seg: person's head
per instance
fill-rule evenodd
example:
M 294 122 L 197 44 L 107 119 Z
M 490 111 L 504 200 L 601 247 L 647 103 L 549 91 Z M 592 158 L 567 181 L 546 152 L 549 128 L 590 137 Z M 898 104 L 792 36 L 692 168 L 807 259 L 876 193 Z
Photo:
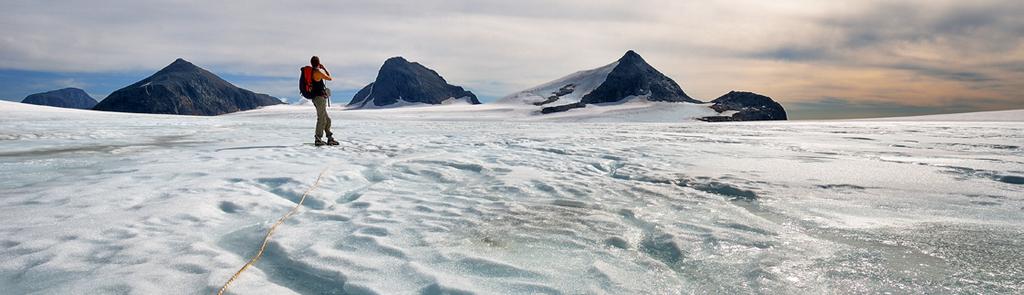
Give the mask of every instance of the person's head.
M 318 56 L 312 56 L 310 62 L 312 67 L 314 68 L 318 68 L 320 65 L 320 61 Z

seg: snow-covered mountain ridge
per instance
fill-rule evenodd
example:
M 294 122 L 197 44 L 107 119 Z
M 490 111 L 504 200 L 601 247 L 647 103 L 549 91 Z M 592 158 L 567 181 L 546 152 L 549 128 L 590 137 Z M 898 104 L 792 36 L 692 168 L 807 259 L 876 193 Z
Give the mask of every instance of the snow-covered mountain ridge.
M 558 113 L 591 106 L 613 105 L 634 100 L 653 102 L 689 103 L 698 104 L 703 103 L 688 96 L 675 81 L 660 72 L 644 60 L 639 54 L 630 50 L 618 60 L 608 65 L 591 70 L 581 71 L 499 99 L 497 103 L 506 104 L 535 106 L 540 114 Z M 686 113 L 677 115 L 675 120 L 700 119 L 712 121 L 786 120 L 784 107 L 765 96 L 749 93 L 742 96 L 751 95 L 758 98 L 754 104 L 751 99 L 732 99 L 732 95 L 739 93 L 734 91 L 712 102 L 711 108 L 715 113 L 700 117 L 688 117 Z

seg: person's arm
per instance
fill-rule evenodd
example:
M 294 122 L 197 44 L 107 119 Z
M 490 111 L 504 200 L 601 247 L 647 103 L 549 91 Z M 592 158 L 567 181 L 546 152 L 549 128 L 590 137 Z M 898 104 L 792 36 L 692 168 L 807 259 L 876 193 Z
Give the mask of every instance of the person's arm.
M 318 78 L 318 80 L 323 80 L 332 81 L 332 78 L 324 67 L 321 65 L 320 69 L 318 69 L 314 72 L 315 78 Z

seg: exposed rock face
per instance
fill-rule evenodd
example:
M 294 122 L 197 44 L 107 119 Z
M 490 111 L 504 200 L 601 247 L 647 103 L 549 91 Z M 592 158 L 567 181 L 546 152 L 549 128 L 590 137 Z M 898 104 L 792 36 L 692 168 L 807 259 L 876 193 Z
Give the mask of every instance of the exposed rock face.
M 717 116 L 700 118 L 701 120 L 714 122 L 727 121 L 748 121 L 771 120 L 787 120 L 787 116 L 783 107 L 769 97 L 749 92 L 733 91 L 712 101 L 715 104 L 710 107 L 720 113 L 728 111 L 737 111 L 730 116 Z
M 179 58 L 171 64 L 147 78 L 116 91 L 94 107 L 95 110 L 140 113 L 194 115 L 216 115 L 253 109 L 264 106 L 284 103 L 277 98 L 264 94 L 259 94 L 237 87 L 214 74 Z
M 644 60 L 639 54 L 630 50 L 614 64 L 614 68 L 604 78 L 603 82 L 591 91 L 585 94 L 579 102 L 555 106 L 546 107 L 540 110 L 544 114 L 564 111 L 583 107 L 587 104 L 612 103 L 632 98 L 642 97 L 650 101 L 699 103 L 701 102 L 688 96 L 675 81 L 660 72 Z M 551 97 L 546 103 L 557 100 L 558 96 L 556 92 L 556 96 Z
M 556 106 L 550 107 L 545 107 L 541 109 L 541 114 L 547 114 L 567 111 L 573 109 L 578 108 L 582 108 L 587 105 L 581 102 L 576 102 L 578 103 L 574 103 Z
M 465 90 L 461 87 L 449 84 L 436 72 L 418 63 L 408 61 L 401 57 L 394 57 L 385 61 L 378 73 L 376 80 L 365 87 L 355 94 L 348 105 L 353 108 L 374 107 L 384 107 L 404 103 L 442 104 L 452 102 L 452 100 L 463 100 L 472 104 L 481 104 L 476 96 L 471 92 Z
M 63 89 L 29 95 L 22 101 L 23 103 L 64 108 L 87 109 L 93 108 L 98 102 L 81 89 L 75 88 L 65 88 Z
M 617 102 L 632 96 L 646 96 L 649 101 L 684 102 L 701 103 L 686 94 L 677 83 L 657 70 L 645 61 L 639 54 L 631 50 L 618 60 L 617 65 L 608 75 L 604 82 L 591 92 L 584 96 L 581 102 L 585 104 L 591 104 L 613 102 Z
M 531 103 L 536 106 L 540 106 L 551 103 L 556 101 L 562 97 L 575 91 L 576 85 L 574 84 L 568 84 L 563 86 L 549 96 L 545 100 L 538 102 Z

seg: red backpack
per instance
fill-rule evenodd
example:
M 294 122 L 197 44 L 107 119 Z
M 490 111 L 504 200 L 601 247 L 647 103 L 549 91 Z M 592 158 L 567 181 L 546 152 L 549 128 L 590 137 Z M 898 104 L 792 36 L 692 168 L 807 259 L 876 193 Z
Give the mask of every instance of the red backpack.
M 301 69 L 301 74 L 299 80 L 299 89 L 302 96 L 307 99 L 312 99 L 316 96 L 313 92 L 313 68 L 310 66 L 306 66 Z

